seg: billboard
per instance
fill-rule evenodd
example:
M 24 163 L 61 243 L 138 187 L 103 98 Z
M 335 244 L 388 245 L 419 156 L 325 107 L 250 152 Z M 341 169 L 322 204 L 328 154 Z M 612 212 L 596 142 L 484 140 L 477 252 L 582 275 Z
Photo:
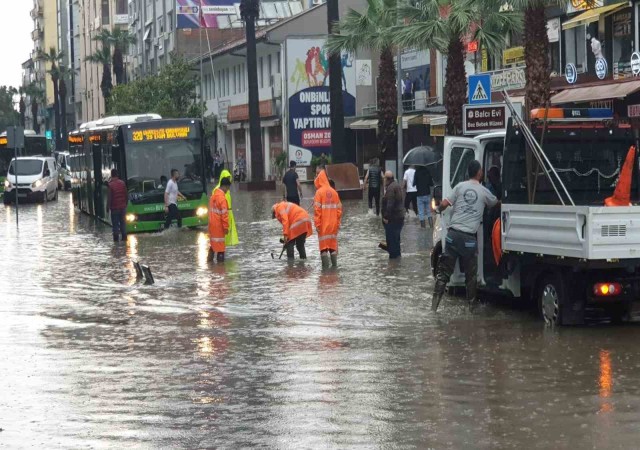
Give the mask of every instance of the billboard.
M 202 16 L 201 24 L 203 28 L 218 28 L 217 15 L 233 15 L 237 13 L 234 3 L 239 3 L 239 0 L 201 0 Z
M 176 29 L 209 28 L 218 28 L 217 15 L 232 15 L 237 13 L 234 3 L 238 3 L 238 0 L 176 0 L 176 15 L 177 19 L 176 24 Z
M 286 70 L 288 105 L 289 153 L 290 160 L 295 160 L 299 166 L 309 166 L 313 157 L 324 153 L 328 156 L 331 152 L 330 92 L 329 87 L 329 70 L 328 55 L 324 48 L 327 38 L 289 38 L 286 42 Z M 356 76 L 354 55 L 344 52 L 341 56 L 343 73 L 342 84 L 344 111 L 345 117 L 355 116 L 356 104 L 355 96 L 356 90 Z
M 183 29 L 200 28 L 200 0 L 176 0 L 176 29 Z

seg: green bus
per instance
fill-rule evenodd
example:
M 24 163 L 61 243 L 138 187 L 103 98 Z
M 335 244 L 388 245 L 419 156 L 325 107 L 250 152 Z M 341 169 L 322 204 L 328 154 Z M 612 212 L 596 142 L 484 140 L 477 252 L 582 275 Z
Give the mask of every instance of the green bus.
M 34 156 L 38 155 L 45 156 L 50 156 L 50 151 L 48 147 L 46 137 L 42 135 L 38 135 L 32 130 L 25 130 L 25 148 L 20 151 L 18 156 Z M 15 153 L 14 149 L 8 147 L 8 142 L 6 132 L 3 132 L 0 136 L 0 194 L 4 192 L 7 172 L 11 161 L 14 157 Z
M 129 194 L 129 203 L 126 216 L 127 232 L 161 231 L 165 224 L 164 191 L 172 169 L 179 169 L 181 176 L 178 182 L 179 190 L 187 199 L 178 203 L 184 227 L 195 227 L 208 225 L 208 204 L 205 149 L 201 119 L 160 119 L 152 115 L 139 116 L 109 117 L 84 125 L 69 134 L 70 169 L 73 201 L 77 208 L 91 216 L 110 224 L 110 216 L 106 210 L 108 183 L 112 169 L 117 169 L 127 186 Z

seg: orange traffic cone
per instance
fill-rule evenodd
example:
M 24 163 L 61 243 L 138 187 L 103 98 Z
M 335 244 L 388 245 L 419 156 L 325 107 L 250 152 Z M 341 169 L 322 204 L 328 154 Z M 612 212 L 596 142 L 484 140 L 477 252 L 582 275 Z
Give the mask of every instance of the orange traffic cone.
M 631 206 L 630 200 L 632 181 L 633 167 L 636 154 L 636 150 L 635 146 L 631 146 L 629 150 L 624 164 L 621 171 L 620 177 L 613 196 L 605 199 L 605 207 L 626 206 Z

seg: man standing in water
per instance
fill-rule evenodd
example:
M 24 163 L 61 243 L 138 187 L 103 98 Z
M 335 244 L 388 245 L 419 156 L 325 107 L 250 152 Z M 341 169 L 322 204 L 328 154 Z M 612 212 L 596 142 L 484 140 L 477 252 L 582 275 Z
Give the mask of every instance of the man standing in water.
M 229 213 L 226 195 L 230 188 L 231 184 L 230 178 L 222 178 L 219 186 L 214 191 L 209 202 L 209 224 L 208 224 L 210 243 L 210 247 L 208 255 L 208 261 L 213 261 L 215 255 L 217 255 L 217 262 L 224 262 L 226 246 L 225 241 L 226 236 L 229 232 Z
M 373 210 L 374 201 L 375 203 L 375 212 L 377 217 L 380 213 L 380 195 L 383 173 L 379 165 L 379 158 L 373 158 L 370 163 L 367 173 L 364 179 L 364 185 L 368 192 L 368 206 L 369 210 Z
M 401 232 L 404 225 L 404 219 L 403 196 L 402 189 L 399 184 L 395 181 L 393 172 L 387 171 L 385 174 L 385 182 L 386 190 L 382 202 L 382 214 L 387 244 L 387 249 L 389 253 L 389 259 L 395 259 L 401 257 Z
M 165 229 L 169 228 L 175 219 L 179 228 L 182 226 L 182 219 L 177 204 L 178 200 L 185 200 L 185 197 L 179 192 L 178 185 L 178 180 L 180 176 L 179 171 L 175 169 L 171 169 L 171 178 L 167 183 L 164 196 L 165 212 L 166 216 Z
M 471 311 L 477 302 L 476 294 L 477 290 L 477 233 L 482 220 L 485 207 L 492 207 L 499 203 L 497 198 L 482 185 L 483 171 L 480 163 L 474 160 L 469 163 L 468 170 L 469 180 L 456 185 L 448 199 L 444 199 L 437 209 L 438 214 L 452 206 L 453 211 L 449 220 L 445 251 L 440 258 L 432 302 L 432 311 L 436 311 L 455 267 L 456 261 L 460 259 L 465 272 L 466 294 Z
M 292 160 L 290 163 L 290 168 L 284 176 L 282 181 L 283 183 L 283 199 L 289 202 L 294 204 L 299 205 L 302 197 L 302 190 L 298 175 L 296 171 L 296 162 Z
M 128 203 L 128 196 L 126 184 L 119 177 L 119 172 L 115 169 L 111 169 L 111 179 L 108 185 L 107 206 L 107 212 L 111 211 L 111 218 L 113 237 L 114 242 L 118 242 L 121 234 L 121 240 L 126 242 L 127 238 L 125 216 Z
M 319 170 L 316 179 L 314 183 L 317 190 L 314 199 L 314 222 L 318 235 L 319 247 L 321 254 L 323 268 L 327 268 L 332 264 L 335 268 L 337 265 L 337 257 L 338 245 L 337 236 L 340 228 L 342 215 L 342 205 L 338 194 L 331 186 L 325 170 Z

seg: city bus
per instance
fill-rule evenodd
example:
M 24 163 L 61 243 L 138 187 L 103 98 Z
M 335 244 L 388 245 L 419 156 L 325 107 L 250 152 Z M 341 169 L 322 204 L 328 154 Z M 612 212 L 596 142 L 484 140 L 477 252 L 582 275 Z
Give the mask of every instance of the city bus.
M 112 169 L 117 169 L 122 180 L 126 183 L 129 195 L 129 203 L 126 214 L 127 232 L 161 231 L 165 223 L 164 200 L 165 187 L 173 168 L 181 172 L 177 187 L 187 200 L 178 202 L 178 207 L 181 213 L 183 227 L 203 226 L 208 224 L 206 163 L 202 121 L 195 119 L 162 119 L 155 115 L 141 116 L 109 117 L 81 126 L 79 130 L 69 133 L 70 168 L 73 201 L 78 209 L 106 223 L 110 223 L 110 217 L 106 209 L 108 184 Z
M 38 135 L 32 130 L 25 130 L 25 147 L 19 151 L 19 156 L 34 156 L 38 155 L 45 156 L 50 156 L 50 152 L 47 145 L 46 137 L 42 135 Z M 7 133 L 3 132 L 0 136 L 0 193 L 4 192 L 5 184 L 5 180 L 9 165 L 15 154 L 14 149 L 8 147 Z

